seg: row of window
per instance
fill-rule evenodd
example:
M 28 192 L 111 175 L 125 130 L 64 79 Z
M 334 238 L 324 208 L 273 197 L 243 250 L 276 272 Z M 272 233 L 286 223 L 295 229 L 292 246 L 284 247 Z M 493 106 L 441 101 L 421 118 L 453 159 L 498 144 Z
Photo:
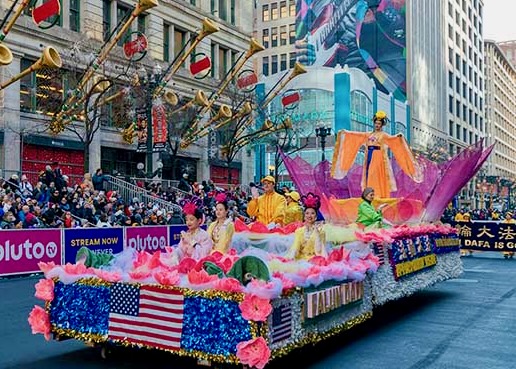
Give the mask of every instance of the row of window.
M 474 106 L 479 108 L 481 112 L 483 108 L 483 98 L 478 96 L 477 92 L 470 87 L 468 89 L 467 83 L 463 80 L 461 85 L 461 79 L 459 76 L 455 76 L 455 90 L 460 96 L 461 92 L 461 87 L 462 85 L 462 96 L 465 100 L 468 99 L 469 103 L 473 104 Z M 453 72 L 449 71 L 448 74 L 448 82 L 450 89 L 454 90 L 454 76 Z
M 471 131 L 464 127 L 462 127 L 458 124 L 455 124 L 451 119 L 449 122 L 449 136 L 454 137 L 459 140 L 461 140 L 468 144 L 472 144 L 478 141 L 478 134 L 475 134 Z M 461 133 L 461 127 L 462 129 L 462 136 Z
M 283 1 L 270 3 L 262 6 L 262 21 L 265 22 L 282 18 L 295 17 L 296 13 L 296 0 L 289 0 L 288 2 L 285 0 Z
M 295 44 L 296 31 L 295 30 L 295 24 L 290 24 L 287 31 L 287 25 L 276 27 L 266 28 L 262 30 L 262 43 L 265 48 L 289 45 Z M 279 30 L 279 39 L 278 36 L 278 28 Z
M 296 60 L 296 53 L 294 52 L 288 53 L 290 54 L 285 53 L 278 55 L 267 56 L 262 58 L 262 72 L 264 76 L 272 75 L 277 73 L 278 71 L 282 71 L 287 70 L 294 67 Z
M 462 59 L 458 52 L 455 56 L 455 68 L 457 73 L 462 73 L 463 76 L 473 83 L 475 87 L 482 89 L 483 87 L 483 79 L 480 72 L 480 75 L 472 66 L 468 65 L 467 61 Z M 453 59 L 454 53 L 453 49 L 449 48 L 449 57 L 448 59 L 450 64 L 453 65 Z M 482 67 L 482 62 L 483 61 L 479 60 L 480 68 Z M 475 64 L 477 61 L 475 57 Z
M 466 122 L 470 125 L 474 125 L 475 129 L 480 129 L 478 130 L 483 131 L 483 117 L 479 116 L 477 112 L 473 113 L 473 109 L 468 109 L 466 105 L 462 105 L 460 100 L 454 101 L 454 97 L 450 95 L 449 98 L 449 113 L 453 114 L 455 113 L 456 117 Z M 454 104 L 455 106 L 455 112 L 454 110 Z M 460 115 L 462 111 L 462 116 Z M 455 105 L 454 102 L 455 101 Z
M 63 21 L 66 16 L 68 19 L 68 27 L 71 31 L 80 32 L 80 0 L 60 0 L 60 14 L 59 19 L 55 24 L 62 27 L 64 22 Z M 24 8 L 23 12 L 25 15 L 32 16 L 32 7 L 28 6 Z M 49 21 L 53 21 L 52 17 Z M 38 6 L 42 4 L 38 4 Z

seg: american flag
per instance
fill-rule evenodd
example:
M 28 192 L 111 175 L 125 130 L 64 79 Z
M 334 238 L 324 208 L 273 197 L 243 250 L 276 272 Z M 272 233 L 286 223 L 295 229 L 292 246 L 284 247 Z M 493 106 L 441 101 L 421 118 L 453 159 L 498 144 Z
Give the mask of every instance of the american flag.
M 385 256 L 384 251 L 384 246 L 381 244 L 374 243 L 373 245 L 373 249 L 374 253 L 379 259 L 380 265 L 383 265 L 384 263 Z
M 179 350 L 182 332 L 183 312 L 183 296 L 179 291 L 149 286 L 137 286 L 129 284 L 116 283 L 111 286 L 111 304 L 109 318 L 108 338 L 122 340 L 137 344 L 141 344 L 169 350 Z
M 277 307 L 273 310 L 272 319 L 272 325 L 271 329 L 272 333 L 271 339 L 271 343 L 279 342 L 280 341 L 291 337 L 292 333 L 292 308 L 290 304 L 284 304 Z

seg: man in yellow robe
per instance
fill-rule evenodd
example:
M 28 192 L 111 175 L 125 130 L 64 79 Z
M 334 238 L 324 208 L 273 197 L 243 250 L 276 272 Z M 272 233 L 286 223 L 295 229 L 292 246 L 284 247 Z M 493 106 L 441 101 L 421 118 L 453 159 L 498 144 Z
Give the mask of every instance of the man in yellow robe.
M 344 178 L 350 169 L 361 146 L 366 146 L 361 186 L 363 191 L 367 186 L 373 188 L 377 198 L 390 198 L 390 193 L 397 190 L 392 168 L 389 161 L 388 148 L 392 151 L 393 155 L 401 169 L 416 182 L 421 182 L 421 175 L 412 153 L 404 137 L 400 134 L 392 136 L 382 131 L 387 122 L 386 112 L 378 111 L 373 118 L 374 126 L 374 132 L 354 132 L 342 130 L 338 132 L 332 164 L 331 174 L 335 178 L 340 179 Z
M 284 224 L 284 219 L 286 207 L 286 201 L 285 197 L 277 193 L 274 188 L 275 182 L 274 177 L 269 175 L 265 177 L 261 180 L 265 194 L 255 197 L 248 203 L 247 210 L 248 215 L 255 218 L 255 220 L 264 224 L 267 225 L 274 223 L 281 226 Z

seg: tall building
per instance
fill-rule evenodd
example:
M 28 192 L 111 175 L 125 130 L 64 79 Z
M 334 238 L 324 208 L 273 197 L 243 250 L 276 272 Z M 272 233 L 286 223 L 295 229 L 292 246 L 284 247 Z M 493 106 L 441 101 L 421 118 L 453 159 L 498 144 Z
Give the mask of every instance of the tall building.
M 218 86 L 237 57 L 248 49 L 253 25 L 253 6 L 250 2 L 233 0 L 208 1 L 204 0 L 171 0 L 160 1 L 158 6 L 140 14 L 131 27 L 131 31 L 140 31 L 147 36 L 149 47 L 148 53 L 134 68 L 145 67 L 149 72 L 158 64 L 165 70 L 190 37 L 200 29 L 203 19 L 207 17 L 220 26 L 220 31 L 205 37 L 194 52 L 212 57 L 212 68 L 207 78 L 201 80 L 193 78 L 188 70 L 191 59 L 187 58 L 173 78 L 168 87 L 184 99 L 191 99 L 198 89 L 204 89 L 208 96 Z M 63 172 L 73 179 L 81 179 L 84 173 L 83 164 L 85 159 L 82 142 L 72 133 L 66 131 L 56 136 L 51 135 L 43 129 L 49 118 L 43 114 L 50 101 L 41 88 L 46 87 L 61 94 L 67 93 L 67 81 L 55 80 L 49 87 L 42 72 L 33 72 L 1 91 L 0 113 L 0 167 L 3 176 L 22 171 L 35 179 L 38 171 L 44 170 L 46 163 L 59 162 Z M 94 56 L 120 21 L 131 11 L 134 5 L 119 0 L 63 0 L 61 4 L 61 19 L 51 29 L 40 29 L 32 22 L 29 9 L 23 13 L 5 40 L 13 54 L 13 62 L 7 66 L 2 66 L 1 78 L 4 82 L 30 65 L 40 57 L 43 46 L 54 46 L 63 58 L 63 69 L 75 67 L 79 74 L 84 66 L 84 59 L 74 62 L 73 58 L 82 53 L 87 57 Z M 129 176 L 136 174 L 138 162 L 146 163 L 146 153 L 136 153 L 136 144 L 126 145 L 113 123 L 116 107 L 106 105 L 102 117 L 102 126 L 90 148 L 90 170 L 102 167 L 108 172 L 117 171 Z M 160 154 L 164 164 L 163 177 L 167 179 L 176 179 L 187 171 L 192 179 L 203 180 L 211 177 L 216 182 L 224 182 L 227 172 L 224 162 L 218 159 L 218 155 L 210 155 L 210 147 L 219 148 L 220 141 L 210 142 L 205 138 L 187 149 L 179 151 L 178 164 L 173 166 L 167 153 Z M 120 71 L 119 65 L 126 65 L 120 41 L 112 51 L 106 63 L 108 69 Z M 242 158 L 238 157 L 233 166 L 233 178 L 246 183 L 252 179 L 252 168 L 242 165 Z M 1 0 L 0 4 L 4 11 L 11 6 L 11 1 Z M 222 95 L 223 102 L 228 103 L 230 98 Z M 158 160 L 158 154 L 153 154 L 154 161 Z
M 516 40 L 512 40 L 510 41 L 498 42 L 497 44 L 501 50 L 502 50 L 506 57 L 509 62 L 514 66 L 516 66 Z
M 485 92 L 486 106 L 485 108 L 487 132 L 490 139 L 490 143 L 496 143 L 494 150 L 489 159 L 487 169 L 487 175 L 494 176 L 514 180 L 516 175 L 516 69 L 504 52 L 501 46 L 493 41 L 485 40 L 484 44 L 485 48 L 485 73 L 486 79 Z

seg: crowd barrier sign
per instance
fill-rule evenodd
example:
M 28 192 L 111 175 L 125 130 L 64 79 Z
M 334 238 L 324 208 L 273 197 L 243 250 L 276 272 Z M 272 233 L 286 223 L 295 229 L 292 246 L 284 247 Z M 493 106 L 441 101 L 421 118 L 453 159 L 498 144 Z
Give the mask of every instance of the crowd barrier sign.
M 63 256 L 63 250 L 61 240 L 61 230 L 56 229 L 50 230 L 33 230 L 29 231 L 23 230 L 4 230 L 0 231 L 0 276 L 32 273 L 40 271 L 38 265 L 39 262 L 53 262 L 57 264 L 61 263 Z
M 131 247 L 139 251 L 155 252 L 159 250 L 164 251 L 166 246 L 176 245 L 180 239 L 180 233 L 187 230 L 186 225 L 174 225 L 170 226 L 157 226 L 106 228 L 92 228 L 29 230 L 0 230 L 0 276 L 29 274 L 39 272 L 38 262 L 53 262 L 57 264 L 74 263 L 78 250 L 83 246 L 87 247 L 97 253 L 110 253 L 115 254 L 121 252 L 125 248 Z
M 84 246 L 97 253 L 105 253 L 114 254 L 122 252 L 124 247 L 124 228 L 78 228 L 74 229 L 64 229 L 64 249 L 65 263 L 75 263 L 77 253 L 80 248 Z
M 516 251 L 516 224 L 506 223 L 498 222 L 500 223 L 490 222 L 477 221 L 473 222 L 458 222 L 453 225 L 458 229 L 461 245 L 461 249 L 476 251 Z

